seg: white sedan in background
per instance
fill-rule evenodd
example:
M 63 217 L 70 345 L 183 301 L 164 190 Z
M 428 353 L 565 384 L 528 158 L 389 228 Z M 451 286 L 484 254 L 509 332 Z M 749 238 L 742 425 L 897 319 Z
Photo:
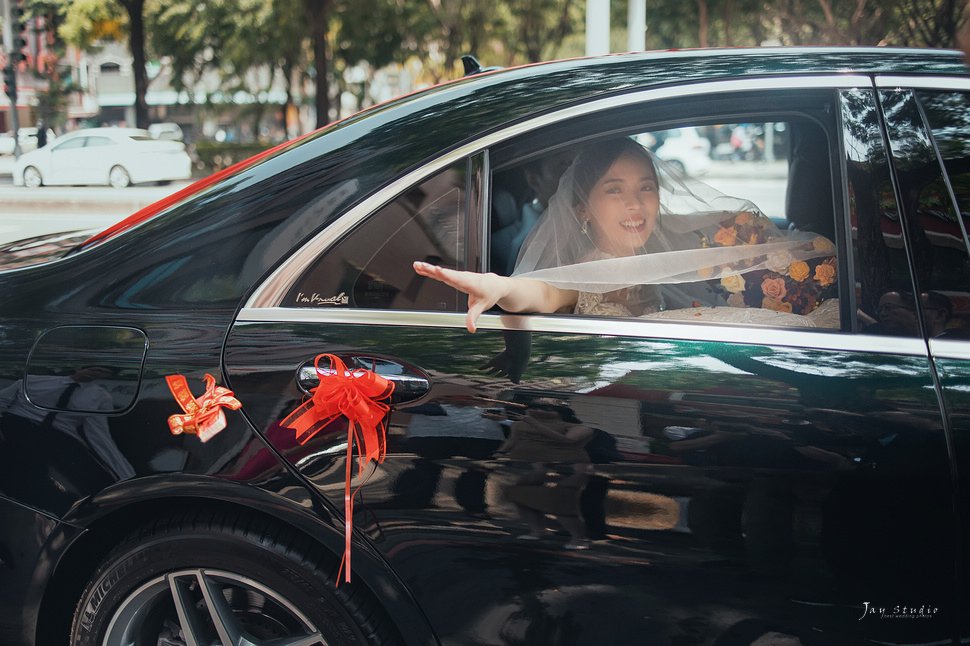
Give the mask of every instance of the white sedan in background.
M 191 172 L 191 161 L 182 142 L 156 140 L 145 130 L 129 128 L 96 128 L 75 131 L 60 138 L 54 143 L 21 156 L 13 166 L 13 183 L 33 188 L 43 185 L 76 185 L 85 184 L 110 185 L 121 189 L 133 183 L 170 181 L 189 179 Z

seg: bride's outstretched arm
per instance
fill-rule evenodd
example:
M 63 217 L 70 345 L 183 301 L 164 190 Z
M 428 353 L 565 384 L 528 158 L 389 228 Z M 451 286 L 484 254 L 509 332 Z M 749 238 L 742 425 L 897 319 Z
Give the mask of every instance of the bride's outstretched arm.
M 576 291 L 560 289 L 538 280 L 500 276 L 493 273 L 480 273 L 447 269 L 416 260 L 413 265 L 415 272 L 420 275 L 440 281 L 468 295 L 468 310 L 466 318 L 466 327 L 471 332 L 475 332 L 477 319 L 485 311 L 496 305 L 509 312 L 522 312 L 551 313 L 575 305 L 578 295 Z

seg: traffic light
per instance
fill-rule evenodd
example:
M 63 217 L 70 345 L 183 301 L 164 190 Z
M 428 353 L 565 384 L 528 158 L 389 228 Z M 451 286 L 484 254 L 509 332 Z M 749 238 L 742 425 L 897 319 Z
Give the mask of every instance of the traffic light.
M 17 95 L 16 82 L 16 72 L 12 63 L 9 63 L 3 70 L 3 80 L 4 92 L 10 99 L 12 103 L 16 102 Z
M 9 0 L 11 4 L 10 8 L 11 30 L 13 41 L 11 44 L 12 62 L 16 64 L 28 60 L 27 48 L 28 44 L 26 36 L 27 25 L 24 16 L 24 9 L 22 5 L 22 0 Z

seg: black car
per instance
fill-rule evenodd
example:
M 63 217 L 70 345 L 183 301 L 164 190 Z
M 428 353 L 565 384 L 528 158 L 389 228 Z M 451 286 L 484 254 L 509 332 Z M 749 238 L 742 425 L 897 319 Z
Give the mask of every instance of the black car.
M 970 76 L 956 52 L 879 49 L 741 49 L 637 54 L 545 64 L 476 75 L 381 105 L 215 176 L 91 239 L 22 245 L 7 254 L 0 283 L 0 644 L 190 645 L 195 644 L 939 644 L 970 640 L 968 545 L 970 443 L 970 268 L 967 233 L 970 208 Z M 728 324 L 718 319 L 725 295 L 712 283 L 709 296 L 654 318 L 485 313 L 475 335 L 465 331 L 465 296 L 413 272 L 412 261 L 507 274 L 530 207 L 541 211 L 536 169 L 574 147 L 609 137 L 650 138 L 680 128 L 694 128 L 721 152 L 703 180 L 756 203 L 780 226 L 818 233 L 836 244 L 827 271 L 812 275 L 833 293 L 789 326 Z M 392 382 L 384 461 L 348 472 L 348 423 L 342 416 L 298 440 L 287 420 L 319 382 L 313 360 L 323 353 Z M 207 387 L 223 403 L 194 434 L 178 424 Z M 337 579 L 345 546 L 345 521 L 353 521 L 351 580 Z M 345 519 L 345 491 L 357 500 Z

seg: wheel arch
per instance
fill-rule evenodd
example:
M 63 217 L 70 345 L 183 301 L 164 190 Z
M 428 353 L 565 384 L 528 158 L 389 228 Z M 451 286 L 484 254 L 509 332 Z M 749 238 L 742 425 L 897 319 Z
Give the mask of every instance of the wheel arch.
M 206 487 L 204 491 L 170 491 L 157 495 L 136 495 L 111 507 L 99 506 L 98 513 L 82 522 L 62 522 L 47 544 L 58 553 L 46 563 L 42 558 L 39 569 L 49 569 L 48 576 L 37 571 L 34 580 L 46 580 L 46 585 L 35 585 L 37 609 L 36 644 L 61 643 L 69 632 L 76 606 L 90 577 L 108 553 L 130 532 L 160 516 L 202 510 L 255 516 L 302 534 L 321 546 L 336 564 L 344 541 L 339 527 L 313 516 L 313 512 L 295 502 L 287 500 L 264 491 L 261 496 L 253 496 L 252 487 L 231 483 L 216 483 L 223 486 Z M 363 543 L 354 542 L 354 584 L 366 587 L 408 643 L 439 644 L 426 617 L 405 585 L 377 554 L 373 554 Z M 59 550 L 55 549 L 59 542 L 64 546 Z

